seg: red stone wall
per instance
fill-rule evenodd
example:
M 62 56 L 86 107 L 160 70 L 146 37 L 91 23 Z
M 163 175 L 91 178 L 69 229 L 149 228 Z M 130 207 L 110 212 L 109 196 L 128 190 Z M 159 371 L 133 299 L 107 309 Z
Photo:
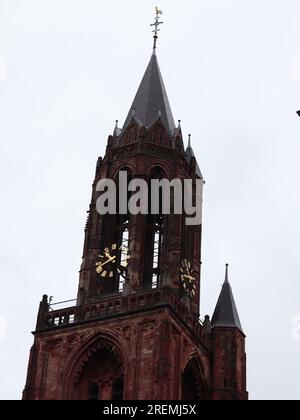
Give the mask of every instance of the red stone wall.
M 35 346 L 36 370 L 31 362 L 29 369 L 28 381 L 24 394 L 24 399 L 50 400 L 65 399 L 79 399 L 74 390 L 74 383 L 79 372 L 84 369 L 93 345 L 98 340 L 111 344 L 120 354 L 124 362 L 124 373 L 125 381 L 124 398 L 141 400 L 152 399 L 181 399 L 181 380 L 184 369 L 189 359 L 193 356 L 197 357 L 203 370 L 203 380 L 206 395 L 210 394 L 211 383 L 210 358 L 210 351 L 202 346 L 199 341 L 187 333 L 178 319 L 170 313 L 169 309 L 162 309 L 151 313 L 114 320 L 110 320 L 46 332 L 37 333 L 35 340 Z

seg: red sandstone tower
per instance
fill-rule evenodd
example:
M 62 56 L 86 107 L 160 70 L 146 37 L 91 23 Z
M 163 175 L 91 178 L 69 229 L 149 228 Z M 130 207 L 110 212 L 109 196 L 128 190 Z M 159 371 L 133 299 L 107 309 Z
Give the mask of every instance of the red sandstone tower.
M 190 143 L 185 150 L 180 124 L 176 128 L 156 55 L 157 31 L 153 54 L 122 129 L 116 125 L 113 135 L 109 136 L 105 156 L 98 159 L 89 213 L 85 231 L 85 239 L 76 306 L 56 310 L 45 295 L 40 305 L 23 400 L 246 400 L 248 396 L 246 389 L 246 368 L 245 339 L 228 279 L 228 271 L 212 320 L 206 315 L 204 322 L 200 321 L 201 226 L 186 226 L 185 215 L 108 214 L 102 217 L 97 211 L 96 204 L 99 194 L 95 188 L 100 179 L 106 178 L 118 181 L 119 171 L 126 171 L 129 179 L 140 178 L 148 182 L 152 179 L 203 179 Z M 185 282 L 185 277 L 193 277 L 193 283 Z

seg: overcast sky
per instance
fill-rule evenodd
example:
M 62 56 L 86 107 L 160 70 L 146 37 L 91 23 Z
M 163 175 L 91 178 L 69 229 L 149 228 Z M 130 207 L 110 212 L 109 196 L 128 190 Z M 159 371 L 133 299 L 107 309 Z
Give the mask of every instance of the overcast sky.
M 164 11 L 164 22 L 159 41 L 158 57 L 175 119 L 181 119 L 185 138 L 192 132 L 193 147 L 206 180 L 204 200 L 203 265 L 201 315 L 212 314 L 224 277 L 224 263 L 230 262 L 230 278 L 244 330 L 247 334 L 248 386 L 251 399 L 300 399 L 300 329 L 292 322 L 300 324 L 300 120 L 295 113 L 300 106 L 300 0 L 187 0 L 180 2 L 161 0 L 159 5 Z M 115 119 L 124 121 L 151 54 L 151 28 L 156 2 L 152 0 L 111 0 L 106 2 L 95 0 L 0 0 L 0 272 L 1 284 L 0 307 L 0 399 L 19 399 L 25 383 L 27 364 L 39 301 L 44 293 L 54 296 L 56 301 L 75 298 L 83 243 L 83 233 L 97 157 L 104 154 L 107 136 L 112 133 Z

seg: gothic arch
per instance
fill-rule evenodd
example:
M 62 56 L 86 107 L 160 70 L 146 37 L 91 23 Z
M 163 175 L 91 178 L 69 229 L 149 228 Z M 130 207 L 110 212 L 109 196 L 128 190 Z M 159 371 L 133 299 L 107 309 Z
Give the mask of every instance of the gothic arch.
M 162 269 L 164 258 L 164 248 L 163 244 L 165 240 L 166 226 L 166 222 L 167 218 L 162 214 L 162 203 L 163 199 L 161 189 L 159 196 L 159 206 L 157 215 L 152 213 L 152 191 L 150 187 L 152 179 L 159 179 L 157 180 L 168 178 L 167 172 L 162 165 L 155 164 L 149 169 L 147 177 L 149 189 L 148 192 L 148 213 L 145 219 L 143 262 L 143 275 L 142 284 L 144 289 L 152 289 L 160 287 L 163 283 L 162 274 Z
M 192 353 L 187 360 L 182 371 L 181 376 L 181 400 L 209 400 L 209 387 L 205 375 L 201 361 L 197 353 Z
M 119 173 L 122 171 L 127 173 L 127 191 L 126 196 L 127 194 L 127 199 L 129 199 L 131 194 L 128 191 L 128 186 L 130 182 L 134 177 L 134 173 L 132 168 L 130 166 L 123 164 L 114 172 L 113 179 L 116 185 L 116 191 L 117 197 L 116 195 L 117 207 L 117 215 L 116 219 L 118 219 L 119 203 Z
M 127 171 L 131 178 L 133 177 L 133 172 L 134 174 L 133 168 L 129 165 L 124 163 L 118 167 L 115 171 L 112 177 L 115 181 L 116 181 L 120 171 Z
M 123 126 L 123 131 L 118 140 L 118 142 L 117 147 L 129 145 L 138 142 L 142 125 L 138 118 L 133 115 L 131 119 L 128 124 L 125 124 L 124 128 Z
M 99 246 L 102 251 L 106 248 L 116 244 L 120 249 L 121 246 L 129 248 L 130 237 L 130 233 L 129 229 L 130 225 L 130 215 L 127 208 L 128 201 L 130 197 L 130 193 L 127 190 L 127 195 L 124 195 L 124 202 L 123 206 L 125 211 L 119 213 L 120 203 L 120 196 L 119 175 L 120 171 L 127 171 L 127 188 L 129 183 L 133 178 L 133 171 L 130 165 L 129 166 L 124 161 L 114 172 L 111 179 L 114 180 L 116 188 L 115 190 L 116 194 L 115 201 L 116 199 L 116 214 L 109 213 L 97 217 L 102 220 L 100 236 L 101 240 Z M 120 274 L 116 269 L 114 275 L 110 282 L 105 281 L 101 276 L 98 276 L 97 282 L 102 295 L 106 295 L 109 296 L 115 294 L 122 293 L 127 279 L 127 273 Z M 120 263 L 121 259 L 126 256 L 124 251 L 124 255 L 118 255 L 118 263 Z M 126 190 L 121 187 L 121 191 Z
M 167 168 L 160 162 L 161 163 L 156 163 L 151 166 L 148 171 L 148 179 L 151 179 L 154 174 L 154 177 L 156 173 L 160 171 L 164 176 L 167 179 L 169 179 L 169 176 Z
M 62 399 L 66 400 L 87 399 L 85 395 L 78 395 L 83 392 L 80 388 L 84 378 L 87 383 L 85 376 L 89 375 L 89 371 L 92 366 L 97 366 L 99 376 L 106 375 L 103 379 L 107 382 L 114 380 L 118 382 L 121 378 L 123 382 L 123 389 L 126 390 L 127 388 L 126 384 L 129 358 L 124 344 L 113 335 L 106 331 L 88 337 L 85 341 L 79 344 L 73 351 L 70 356 L 62 373 L 62 388 L 64 392 Z M 91 377 L 91 386 L 95 377 Z M 105 373 L 102 368 L 105 363 Z M 113 382 L 109 385 L 113 386 Z
M 172 136 L 171 136 L 169 131 L 163 121 L 162 117 L 158 114 L 156 118 L 151 122 L 147 125 L 146 130 L 147 128 L 147 141 L 156 145 L 167 147 L 172 147 Z

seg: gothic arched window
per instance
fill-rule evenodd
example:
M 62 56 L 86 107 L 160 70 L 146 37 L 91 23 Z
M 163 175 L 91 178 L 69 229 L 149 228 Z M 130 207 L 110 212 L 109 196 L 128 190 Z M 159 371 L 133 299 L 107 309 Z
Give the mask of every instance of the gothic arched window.
M 133 177 L 131 169 L 127 167 L 123 167 L 112 176 L 116 186 L 116 214 L 106 213 L 102 218 L 101 242 L 99 246 L 102 256 L 107 248 L 114 257 L 113 262 L 105 266 L 105 274 L 109 273 L 109 280 L 103 276 L 103 278 L 99 275 L 97 280 L 101 283 L 100 289 L 102 295 L 110 295 L 123 291 L 126 280 L 127 271 L 124 265 L 126 261 L 125 260 L 128 255 L 130 234 L 129 227 L 129 221 L 128 202 L 130 195 L 126 198 L 129 183 Z
M 113 384 L 112 395 L 112 400 L 123 400 L 124 379 L 123 377 L 122 377 L 118 378 L 120 379 L 115 380 Z
M 125 167 L 118 172 L 116 179 L 117 189 L 117 208 L 118 213 L 116 218 L 115 233 L 115 242 L 120 250 L 119 257 L 118 266 L 125 267 L 128 261 L 129 244 L 130 237 L 129 218 L 128 203 L 130 196 L 128 192 L 128 185 L 133 177 L 132 172 L 129 168 Z M 123 292 L 126 279 L 127 269 L 116 272 L 116 288 L 118 292 Z M 120 188 L 126 189 L 127 193 L 127 203 L 123 202 L 121 207 L 126 207 L 126 214 L 119 214 L 120 204 L 120 197 L 122 200 L 122 196 L 120 196 Z M 120 187 L 119 182 L 119 172 L 126 172 L 127 180 L 127 186 Z M 123 196 L 124 201 L 126 196 Z
M 114 346 L 107 342 L 102 341 L 86 352 L 91 357 L 86 361 L 80 362 L 79 369 L 76 373 L 75 378 L 75 385 L 68 399 L 77 400 L 122 400 L 124 397 L 124 367 L 122 358 Z
M 193 357 L 187 365 L 183 373 L 182 380 L 182 400 L 203 400 L 204 396 L 202 382 L 202 376 L 201 371 L 198 365 L 197 359 Z
M 99 400 L 99 396 L 100 388 L 99 384 L 95 382 L 92 382 L 89 387 L 89 400 Z
M 119 241 L 120 251 L 119 260 L 120 258 L 119 265 L 122 267 L 126 267 L 128 261 L 129 239 L 129 229 L 128 218 L 127 221 L 121 223 L 120 228 L 119 226 L 120 232 L 120 236 Z M 117 273 L 118 279 L 118 290 L 119 292 L 123 292 L 126 279 L 126 269 L 123 270 Z
M 145 288 L 150 289 L 159 287 L 161 283 L 161 272 L 165 226 L 165 218 L 162 212 L 162 202 L 163 198 L 161 188 L 159 195 L 159 214 L 151 214 L 151 196 L 151 180 L 156 179 L 166 179 L 166 174 L 159 166 L 151 171 L 149 179 L 149 213 L 146 218 L 145 247 L 145 258 L 144 281 L 143 283 Z
M 152 288 L 156 288 L 159 287 L 161 270 L 160 271 L 161 263 L 161 258 L 163 239 L 163 216 L 156 216 L 153 225 L 153 247 L 152 251 L 153 255 L 152 272 Z

